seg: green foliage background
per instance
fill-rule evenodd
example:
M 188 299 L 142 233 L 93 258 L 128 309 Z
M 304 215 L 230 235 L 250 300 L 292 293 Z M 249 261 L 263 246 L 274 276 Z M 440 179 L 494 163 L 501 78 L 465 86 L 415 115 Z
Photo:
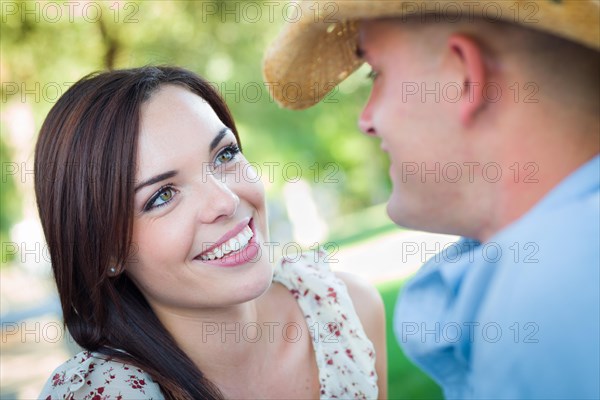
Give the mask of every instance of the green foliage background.
M 9 232 L 10 228 L 20 217 L 20 206 L 18 197 L 14 195 L 17 193 L 15 180 L 13 175 L 3 173 L 0 182 L 0 243 L 7 243 L 9 240 Z M 0 137 L 0 164 L 2 165 L 10 159 L 10 150 L 4 139 Z M 0 254 L 3 266 L 9 258 L 5 255 L 5 246 L 2 246 L 2 254 Z
M 51 106 L 70 84 L 90 72 L 112 68 L 123 68 L 154 64 L 171 64 L 188 68 L 204 76 L 221 90 L 237 121 L 245 153 L 248 159 L 261 165 L 270 162 L 279 163 L 267 192 L 271 201 L 277 201 L 286 178 L 282 165 L 292 162 L 300 164 L 304 179 L 329 194 L 319 206 L 324 215 L 342 216 L 386 200 L 389 187 L 386 171 L 387 159 L 378 148 L 378 141 L 360 134 L 357 127 L 357 120 L 362 104 L 367 100 L 369 85 L 365 71 L 361 71 L 342 84 L 339 91 L 328 97 L 329 101 L 305 111 L 290 111 L 279 108 L 270 97 L 262 79 L 261 62 L 265 48 L 273 40 L 286 17 L 285 2 L 206 1 L 102 1 L 91 3 L 84 13 L 70 12 L 66 6 L 61 7 L 61 15 L 45 3 L 15 2 L 18 12 L 2 7 L 1 52 L 2 106 L 18 101 L 27 102 L 33 109 L 37 130 Z M 7 92 L 8 84 L 17 84 L 21 90 Z M 8 229 L 3 215 L 2 232 Z M 269 172 L 263 167 L 263 176 Z
M 331 217 L 331 239 L 340 242 L 358 240 L 379 231 L 395 228 L 385 217 L 382 207 L 368 208 L 386 201 L 389 192 L 388 161 L 379 148 L 379 142 L 359 133 L 357 121 L 362 105 L 366 102 L 370 85 L 365 67 L 346 80 L 326 102 L 304 111 L 283 110 L 272 101 L 262 80 L 261 63 L 264 50 L 275 37 L 284 21 L 284 1 L 253 1 L 251 7 L 245 1 L 78 1 L 82 5 L 90 4 L 85 16 L 69 14 L 63 2 L 53 2 L 61 7 L 61 17 L 44 2 L 8 2 L 0 0 L 0 69 L 2 114 L 12 104 L 25 103 L 32 108 L 37 131 L 53 104 L 69 85 L 91 72 L 109 69 L 134 67 L 151 64 L 167 64 L 185 67 L 205 77 L 219 88 L 232 111 L 238 125 L 246 157 L 260 166 L 266 163 L 280 163 L 266 192 L 271 204 L 280 202 L 285 179 L 283 165 L 293 162 L 299 164 L 303 175 L 317 193 L 325 193 L 318 205 L 322 215 Z M 401 355 L 389 327 L 390 398 L 440 398 L 440 390 Z M 25 189 L 21 182 L 3 170 L 0 197 L 0 240 L 5 244 L 11 226 L 20 219 L 20 197 Z M 19 160 L 11 150 L 4 122 L 0 129 L 1 163 L 32 163 L 33 142 L 27 160 Z M 399 284 L 379 288 L 385 299 L 389 319 Z M 272 214 L 272 218 L 284 218 L 280 212 Z

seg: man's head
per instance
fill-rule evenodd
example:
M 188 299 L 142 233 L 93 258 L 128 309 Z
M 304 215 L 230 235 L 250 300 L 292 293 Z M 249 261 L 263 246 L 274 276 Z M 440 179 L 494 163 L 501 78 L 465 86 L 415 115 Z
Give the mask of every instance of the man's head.
M 442 15 L 438 14 L 402 16 L 394 15 L 368 19 L 350 18 L 327 28 L 334 38 L 352 38 L 345 41 L 357 54 L 356 59 L 371 64 L 374 80 L 371 96 L 360 116 L 359 125 L 365 133 L 378 136 L 391 160 L 390 172 L 393 190 L 388 207 L 389 216 L 398 224 L 413 228 L 471 236 L 484 240 L 522 214 L 571 170 L 598 152 L 598 127 L 598 50 L 597 36 L 589 36 L 581 26 L 565 27 L 555 22 L 560 37 L 546 33 L 551 27 L 546 20 L 537 20 L 544 32 L 534 25 L 486 19 L 469 15 Z M 323 67 L 303 68 L 297 65 L 295 71 L 312 71 L 341 80 L 355 66 L 354 58 L 348 58 L 338 77 L 331 69 L 337 62 L 324 56 Z M 265 60 L 265 79 L 273 81 L 271 69 L 284 49 L 277 51 L 277 41 Z M 547 18 L 550 11 L 560 13 L 560 2 L 539 1 Z M 286 98 L 279 98 L 283 105 L 292 108 L 304 108 L 309 103 L 286 104 Z M 447 5 L 452 2 L 426 2 L 430 10 L 437 4 Z M 296 41 L 300 31 L 311 28 L 294 26 Z M 598 11 L 598 2 L 579 2 L 584 3 Z M 328 46 L 334 48 L 335 39 L 323 39 Z M 595 19 L 586 21 L 598 28 L 597 11 Z M 399 10 L 407 2 L 393 2 Z M 583 13 L 571 8 L 568 15 Z M 357 2 L 371 4 L 380 2 Z

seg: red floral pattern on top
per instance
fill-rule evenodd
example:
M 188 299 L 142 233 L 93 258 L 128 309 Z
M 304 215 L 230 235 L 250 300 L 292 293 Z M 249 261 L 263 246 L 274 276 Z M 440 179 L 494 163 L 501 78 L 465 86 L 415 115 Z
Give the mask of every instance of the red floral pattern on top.
M 377 376 L 375 369 L 375 351 L 373 345 L 366 335 L 352 303 L 345 284 L 337 278 L 324 261 L 327 256 L 325 252 L 305 253 L 297 261 L 283 259 L 275 269 L 274 281 L 281 283 L 289 289 L 304 313 L 311 336 L 319 370 L 321 399 L 376 399 L 378 395 Z
M 164 399 L 158 385 L 141 369 L 113 360 L 106 359 L 102 354 L 83 351 L 58 367 L 47 382 L 39 398 L 47 400 L 56 400 L 60 399 L 67 400 L 129 400 Z
M 322 260 L 327 256 L 322 251 L 303 255 L 298 261 L 282 260 L 275 269 L 274 280 L 286 286 L 297 300 L 304 314 L 313 342 L 319 373 L 321 399 L 377 399 L 378 392 L 375 368 L 375 350 L 365 333 L 343 282 L 339 280 Z M 47 400 L 132 400 L 165 399 L 159 387 L 148 374 L 136 367 L 105 358 L 102 354 L 83 351 L 58 367 L 49 378 L 39 398 Z

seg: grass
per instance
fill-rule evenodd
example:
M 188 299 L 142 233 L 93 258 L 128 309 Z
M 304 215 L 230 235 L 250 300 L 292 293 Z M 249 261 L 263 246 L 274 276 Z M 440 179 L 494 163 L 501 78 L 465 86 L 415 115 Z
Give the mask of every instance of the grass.
M 393 331 L 393 312 L 397 297 L 399 292 L 403 286 L 404 280 L 386 282 L 377 286 L 385 305 L 387 328 L 388 381 L 388 399 L 442 399 L 443 395 L 439 386 L 410 361 L 404 354 L 396 341 Z

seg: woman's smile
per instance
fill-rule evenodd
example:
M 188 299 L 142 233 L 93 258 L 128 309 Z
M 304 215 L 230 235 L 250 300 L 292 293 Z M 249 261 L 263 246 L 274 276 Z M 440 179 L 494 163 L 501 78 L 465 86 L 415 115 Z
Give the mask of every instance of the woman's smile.
M 207 264 L 226 267 L 230 267 L 242 265 L 253 261 L 259 253 L 259 245 L 256 240 L 256 236 L 253 229 L 253 219 L 247 218 L 239 223 L 216 242 L 210 245 L 211 246 L 193 259 L 199 260 Z

